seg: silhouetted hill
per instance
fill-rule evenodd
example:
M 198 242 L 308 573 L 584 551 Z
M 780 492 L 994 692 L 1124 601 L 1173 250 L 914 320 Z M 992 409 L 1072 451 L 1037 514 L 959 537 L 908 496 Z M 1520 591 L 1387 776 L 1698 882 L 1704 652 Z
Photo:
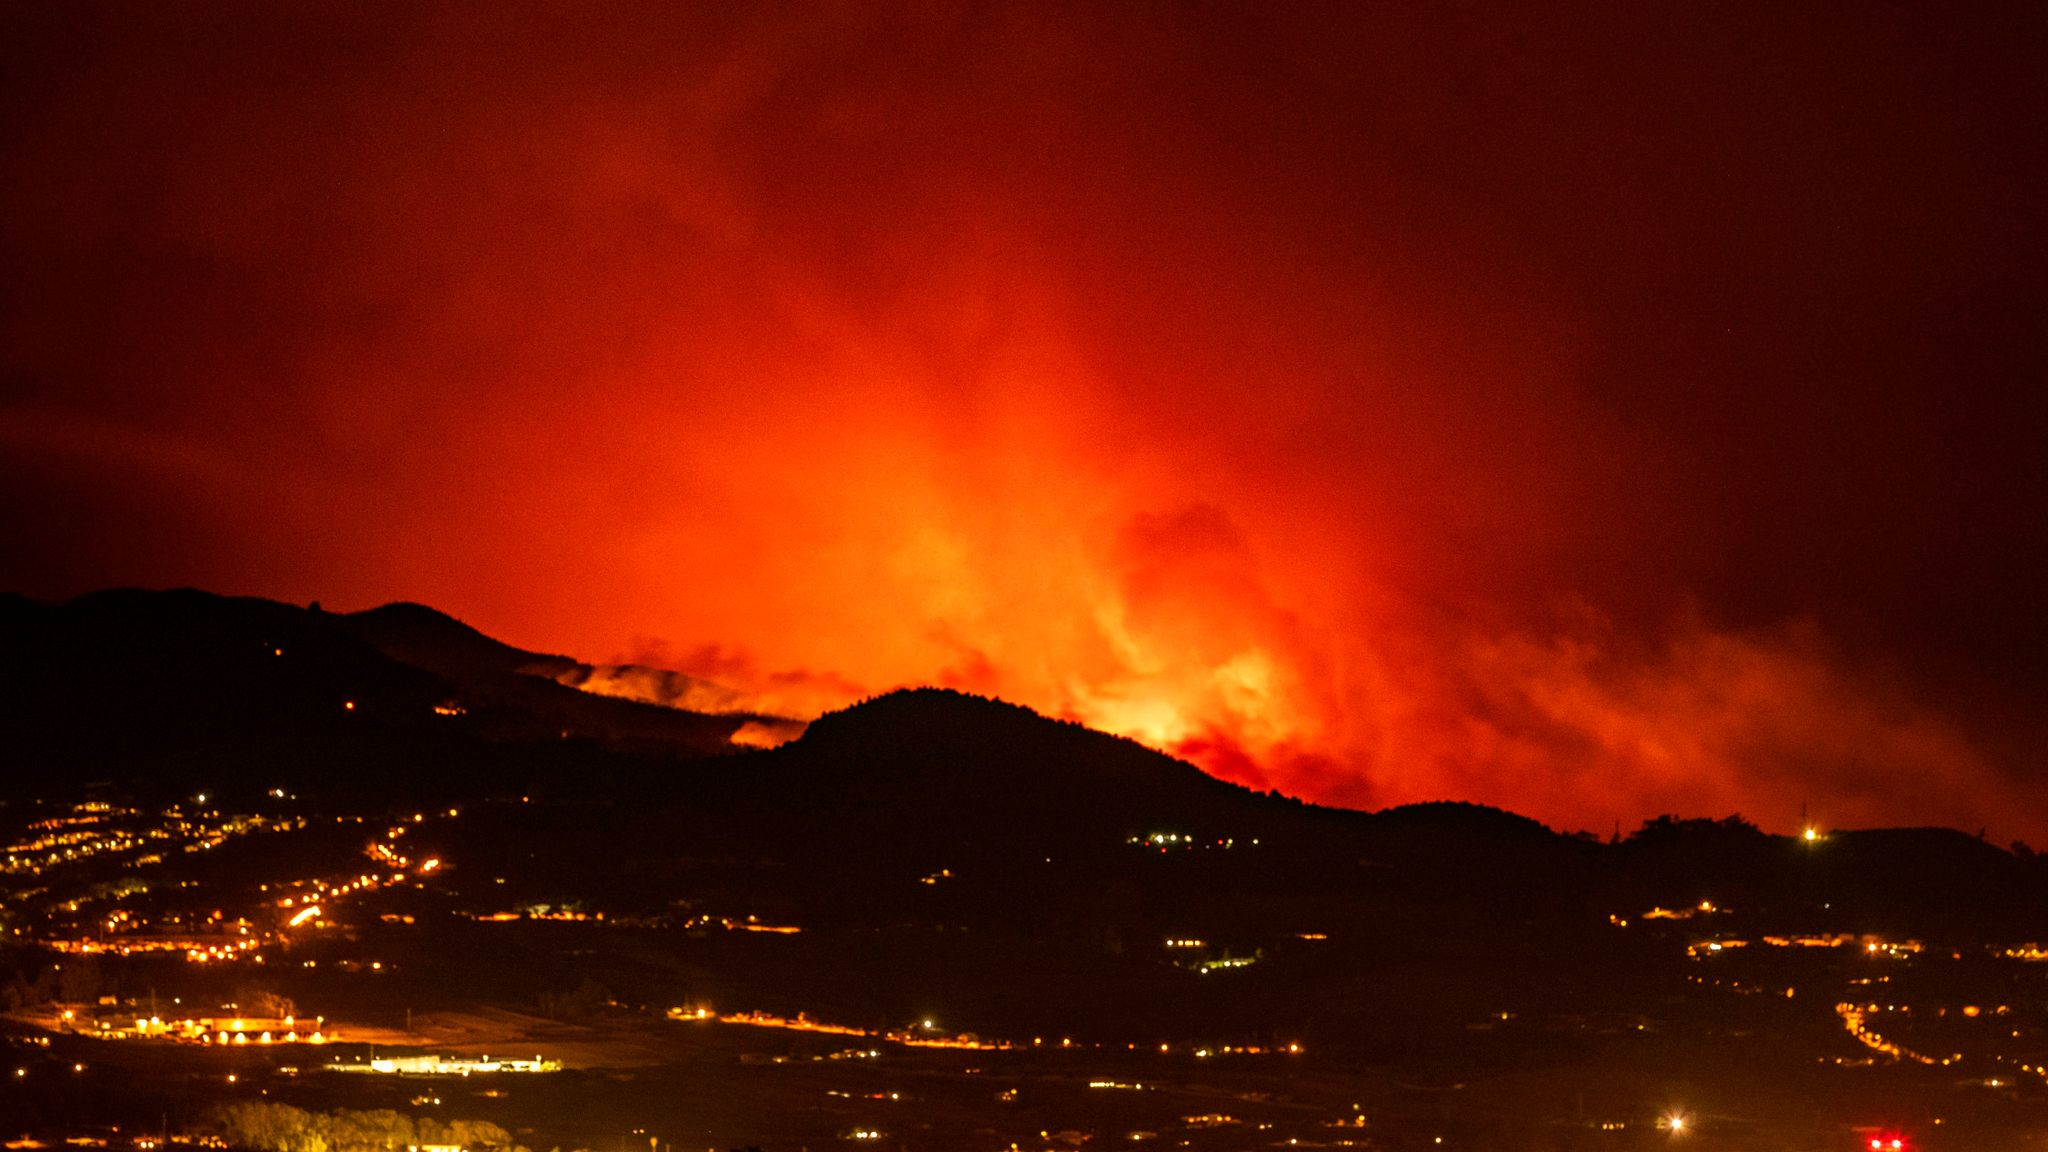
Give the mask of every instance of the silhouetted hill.
M 1125 738 L 1039 715 L 1026 707 L 939 688 L 896 691 L 815 720 L 803 738 L 767 756 L 749 776 L 749 785 L 773 796 L 771 803 L 809 808 L 847 837 L 876 828 L 891 845 L 1025 852 L 1050 845 L 1090 851 L 1166 836 L 1152 851 L 1214 850 L 1220 841 L 1243 855 L 1256 850 L 1269 867 L 1291 860 L 1303 884 L 1345 883 L 1361 868 L 1397 862 L 1430 886 L 1525 891 L 1538 886 L 1556 890 L 1580 868 L 1588 847 L 1521 816 L 1480 805 L 1449 803 L 1415 805 L 1374 813 L 1321 807 L 1211 778 L 1193 766 Z
M 100 779 L 176 780 L 201 785 L 217 773 L 252 782 L 268 761 L 279 777 L 296 777 L 298 767 L 356 758 L 408 727 L 423 727 L 450 687 L 432 674 L 400 663 L 335 628 L 317 613 L 269 601 L 221 597 L 189 590 L 162 592 L 119 590 L 91 594 L 58 606 L 12 599 L 0 622 L 0 735 L 13 765 L 8 784 L 21 792 Z
M 1429 801 L 1391 807 L 1377 812 L 1377 822 L 1383 829 L 1414 828 L 1426 835 L 1437 835 L 1447 828 L 1465 828 L 1476 834 L 1528 841 L 1552 841 L 1558 834 L 1534 819 L 1492 806 L 1460 801 Z
M 1465 917 L 1472 923 L 1567 916 L 1593 919 L 1708 901 L 1769 916 L 1804 917 L 1819 908 L 1853 922 L 1908 930 L 2014 922 L 2048 913 L 2044 866 L 1946 829 L 1839 832 L 1814 845 L 1767 834 L 1738 819 L 1655 820 L 1619 845 L 1596 844 L 1485 805 L 1433 802 L 1369 813 L 1325 808 L 1228 784 L 1145 746 L 1006 703 L 936 688 L 898 691 L 819 718 L 801 738 L 772 751 L 723 755 L 746 716 L 708 715 L 583 693 L 549 678 L 577 661 L 519 650 L 427 606 L 401 603 L 350 615 L 200 592 L 115 590 L 56 604 L 0 596 L 0 737 L 13 795 L 37 794 L 115 780 L 166 790 L 291 787 L 383 797 L 531 793 L 579 804 L 570 826 L 535 830 L 599 863 L 686 839 L 706 854 L 782 862 L 825 883 L 958 865 L 1040 861 L 1027 886 L 1003 898 L 1052 907 L 1108 876 L 1125 878 L 1124 900 L 1196 901 L 1229 893 L 1245 907 L 1344 903 L 1404 931 Z
M 574 710 L 573 697 L 554 691 L 533 691 L 533 682 L 545 682 L 583 694 L 656 705 L 666 710 L 739 718 L 741 722 L 753 721 L 762 734 L 788 739 L 801 732 L 803 722 L 752 712 L 738 691 L 671 670 L 627 664 L 592 665 L 567 656 L 526 651 L 501 642 L 436 609 L 415 603 L 396 602 L 339 618 L 350 631 L 392 657 L 470 688 L 486 685 L 501 694 L 516 685 L 525 706 Z M 720 725 L 720 741 L 731 733 Z
M 567 735 L 593 740 L 617 750 L 704 755 L 732 751 L 731 737 L 750 721 L 773 720 L 741 712 L 714 715 L 632 698 L 583 691 L 576 687 L 593 673 L 591 667 L 565 656 L 528 652 L 503 643 L 442 612 L 423 605 L 401 602 L 334 618 L 336 624 L 396 660 L 431 672 L 451 683 L 465 708 L 475 715 L 484 735 L 501 740 L 538 741 Z
M 516 669 L 556 659 L 520 652 L 421 605 L 398 605 L 349 617 L 255 598 L 226 597 L 193 590 L 151 591 L 124 589 L 93 593 L 56 605 L 10 595 L 0 599 L 0 735 L 10 768 L 4 786 L 21 796 L 115 780 L 168 790 L 302 788 L 483 788 L 560 759 L 560 745 L 584 745 L 670 758 L 727 752 L 744 716 L 708 716 L 582 693 Z M 514 750 L 553 745 L 538 759 Z
M 2023 858 L 1953 829 L 1923 828 L 1833 831 L 1810 843 L 1796 837 L 1770 835 L 1736 816 L 1714 819 L 1661 816 L 1605 853 L 1602 898 L 1618 912 L 1659 904 L 1683 909 L 1704 902 L 1738 909 L 1772 923 L 1826 924 L 1840 931 L 1971 934 L 2048 919 L 2048 870 L 2038 858 Z
M 410 602 L 396 602 L 339 617 L 344 628 L 393 658 L 453 680 L 482 676 L 519 674 L 532 670 L 543 675 L 578 663 L 567 657 L 527 652 L 490 637 L 454 617 L 427 606 Z
M 1844 916 L 1843 923 L 1869 924 L 1880 930 L 1936 930 L 1967 935 L 1990 931 L 2022 909 L 2021 919 L 2048 927 L 2048 870 L 2039 859 L 2021 858 L 1959 830 L 1938 827 L 1839 831 L 1809 852 L 1817 875 L 1816 896 Z
M 886 810 L 955 827 L 974 827 L 986 836 L 1010 828 L 1090 824 L 1134 836 L 1161 830 L 1226 833 L 1264 809 L 1259 797 L 1133 741 L 1044 717 L 1022 706 L 943 689 L 925 688 L 895 692 L 817 719 L 799 740 L 764 758 L 766 771 L 780 774 L 783 786 L 846 810 Z

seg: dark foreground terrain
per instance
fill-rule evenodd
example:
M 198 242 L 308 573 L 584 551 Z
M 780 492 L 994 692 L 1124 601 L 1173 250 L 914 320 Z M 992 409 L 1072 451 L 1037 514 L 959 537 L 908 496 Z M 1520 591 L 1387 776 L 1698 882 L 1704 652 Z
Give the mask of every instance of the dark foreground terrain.
M 1628 1149 L 2038 1149 L 2048 1143 L 2048 868 L 2030 852 L 1935 828 L 1766 836 L 1741 819 L 1661 819 L 1611 843 L 1469 804 L 1342 812 L 1244 791 L 1135 744 L 987 700 L 938 691 L 899 692 L 820 719 L 780 748 L 743 745 L 801 724 L 594 696 L 586 665 L 509 648 L 417 605 L 348 616 L 196 593 L 115 592 L 60 605 L 0 599 L 0 752 L 8 761 L 0 956 L 11 1063 L 0 1085 L 0 1137 L 143 1148 L 163 1141 L 316 1151 L 374 1147 L 1007 1149 L 1093 1146 Z M 675 699 L 716 699 L 712 686 L 670 684 Z

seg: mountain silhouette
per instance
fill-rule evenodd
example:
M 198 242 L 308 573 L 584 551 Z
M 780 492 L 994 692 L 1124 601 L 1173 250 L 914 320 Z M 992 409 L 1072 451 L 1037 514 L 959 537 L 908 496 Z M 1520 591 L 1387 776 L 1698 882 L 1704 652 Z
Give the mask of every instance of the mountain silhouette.
M 1173 885 L 1214 885 L 1252 903 L 1338 903 L 1377 911 L 1386 925 L 1424 931 L 1431 923 L 1608 915 L 1700 901 L 1903 931 L 2048 921 L 2048 864 L 1948 829 L 1840 831 L 1811 846 L 1729 819 L 1658 819 L 1618 844 L 1597 843 L 1482 804 L 1439 802 L 1368 812 L 1326 808 L 1224 782 L 1144 745 L 998 700 L 933 688 L 896 691 L 823 716 L 782 747 L 751 752 L 731 742 L 743 725 L 777 719 L 704 713 L 580 691 L 561 682 L 595 666 L 506 644 L 428 606 L 402 602 L 352 614 L 189 590 L 106 590 L 56 604 L 0 595 L 0 738 L 11 796 L 52 795 L 103 783 L 157 793 L 288 788 L 397 804 L 414 798 L 537 795 L 575 801 L 577 823 L 535 833 L 584 845 L 589 856 L 632 860 L 624 845 L 662 845 L 684 838 L 730 857 L 781 860 L 823 884 L 860 887 L 908 868 L 980 866 L 993 873 L 1037 861 L 1015 900 L 1043 903 L 1030 884 L 1067 899 L 1099 878 L 1174 865 Z
M 736 751 L 730 737 L 754 717 L 715 716 L 579 692 L 550 678 L 578 665 L 570 659 L 520 651 L 423 605 L 397 604 L 352 615 L 186 589 L 163 591 L 117 589 L 50 604 L 11 594 L 0 599 L 0 741 L 13 765 L 4 786 L 20 796 L 115 782 L 167 792 L 229 788 L 377 789 L 439 783 L 458 790 L 485 787 L 562 758 L 564 745 L 675 759 Z

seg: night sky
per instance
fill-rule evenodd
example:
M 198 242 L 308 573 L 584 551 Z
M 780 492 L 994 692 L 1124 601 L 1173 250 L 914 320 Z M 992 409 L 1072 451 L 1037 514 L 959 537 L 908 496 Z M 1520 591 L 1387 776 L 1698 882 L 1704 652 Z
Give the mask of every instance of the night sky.
M 2048 840 L 2048 400 L 2042 208 L 2048 10 L 2038 5 L 1474 5 L 133 3 L 11 2 L 0 13 L 0 587 L 52 599 L 111 585 L 190 586 L 354 609 L 400 598 L 428 602 L 520 647 L 686 669 L 803 715 L 903 683 L 949 683 L 1139 737 L 1233 779 L 1338 804 L 1469 798 L 1600 833 L 1660 813 L 1746 816 L 1788 831 L 1803 801 L 1830 826 L 1937 823 Z

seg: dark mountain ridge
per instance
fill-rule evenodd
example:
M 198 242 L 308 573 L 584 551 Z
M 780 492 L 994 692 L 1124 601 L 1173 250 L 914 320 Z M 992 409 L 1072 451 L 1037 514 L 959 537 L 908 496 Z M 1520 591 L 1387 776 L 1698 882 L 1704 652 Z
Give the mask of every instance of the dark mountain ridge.
M 468 624 L 432 607 L 404 600 L 342 616 L 343 627 L 392 658 L 454 680 L 496 675 L 515 675 L 529 671 L 545 675 L 577 664 L 570 657 L 525 651 L 488 636 Z
M 221 597 L 189 590 L 158 592 L 111 589 L 54 606 L 14 597 L 0 606 L 0 741 L 14 765 L 7 786 L 23 795 L 101 780 L 137 778 L 201 787 L 224 775 L 251 785 L 371 757 L 382 744 L 396 742 L 428 750 L 435 742 L 426 724 L 451 690 L 446 682 L 426 671 L 399 663 L 308 610 L 258 599 Z
M 1447 906 L 1624 913 L 1658 902 L 1711 902 L 1910 928 L 2048 921 L 2044 865 L 1950 830 L 1837 831 L 1816 845 L 1766 834 L 1739 820 L 1657 820 L 1618 845 L 1558 834 L 1531 820 L 1480 805 L 1435 802 L 1372 813 L 1326 808 L 1229 784 L 1145 746 L 1000 701 L 931 688 L 894 692 L 818 718 L 801 738 L 774 750 L 746 752 L 729 743 L 746 716 L 701 714 L 580 692 L 549 677 L 577 662 L 506 645 L 428 606 L 399 603 L 351 615 L 195 591 L 111 590 L 56 604 L 0 596 L 0 746 L 10 766 L 5 787 L 16 796 L 69 792 L 103 780 L 166 793 L 283 787 L 397 805 L 419 798 L 529 794 L 575 801 L 597 842 L 660 844 L 685 830 L 717 852 L 819 862 L 822 874 L 975 861 L 1055 860 L 1084 874 L 1123 874 L 1140 858 L 1231 860 L 1230 881 L 1333 897 L 1392 889 Z
M 449 682 L 466 713 L 475 713 L 489 739 L 532 743 L 571 736 L 591 740 L 613 750 L 659 755 L 702 756 L 737 751 L 731 738 L 748 723 L 782 723 L 781 719 L 744 712 L 706 713 L 578 690 L 574 685 L 587 679 L 592 667 L 565 656 L 530 652 L 505 644 L 436 609 L 409 602 L 399 602 L 334 618 L 338 626 L 395 660 L 429 672 Z
M 763 756 L 764 771 L 800 775 L 799 786 L 840 803 L 858 802 L 868 793 L 906 811 L 962 812 L 978 808 L 1014 823 L 1056 823 L 1076 820 L 1121 822 L 1130 836 L 1165 831 L 1223 830 L 1245 819 L 1250 793 L 1134 741 L 1042 716 L 1023 706 L 944 689 L 926 688 L 896 691 L 818 718 L 798 741 Z
M 18 796 L 51 793 L 102 781 L 141 785 L 155 791 L 304 789 L 408 792 L 438 785 L 457 791 L 518 787 L 522 774 L 580 747 L 674 759 L 733 752 L 730 738 L 750 717 L 711 716 L 582 693 L 546 678 L 546 669 L 573 661 L 521 652 L 422 606 L 398 605 L 354 615 L 191 590 L 116 589 L 51 605 L 15 595 L 0 599 L 0 742 L 14 768 L 2 784 Z

